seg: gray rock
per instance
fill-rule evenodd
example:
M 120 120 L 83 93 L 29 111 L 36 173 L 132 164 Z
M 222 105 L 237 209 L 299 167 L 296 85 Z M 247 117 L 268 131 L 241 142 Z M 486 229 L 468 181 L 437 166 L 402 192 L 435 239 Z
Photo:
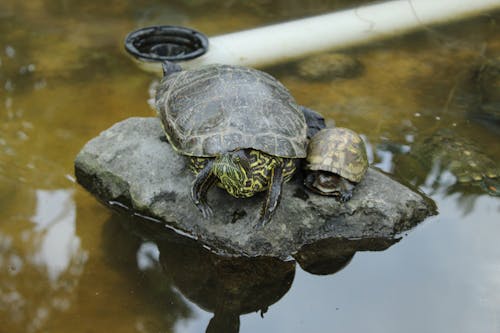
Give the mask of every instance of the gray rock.
M 273 256 L 284 259 L 295 253 L 304 245 L 331 238 L 361 239 L 366 238 L 395 238 L 400 233 L 411 228 L 426 217 L 435 213 L 435 205 L 431 200 L 393 180 L 378 170 L 371 168 L 356 189 L 353 198 L 346 203 L 340 203 L 330 198 L 307 192 L 302 185 L 301 174 L 284 185 L 281 203 L 270 223 L 261 229 L 254 229 L 265 193 L 246 199 L 235 199 L 222 189 L 214 188 L 209 192 L 208 199 L 214 209 L 214 217 L 205 220 L 192 202 L 189 193 L 194 177 L 188 167 L 188 160 L 175 152 L 165 140 L 159 120 L 155 118 L 130 118 L 114 125 L 87 143 L 76 157 L 75 172 L 78 182 L 105 204 L 134 215 L 156 220 L 197 240 L 218 254 L 253 256 Z

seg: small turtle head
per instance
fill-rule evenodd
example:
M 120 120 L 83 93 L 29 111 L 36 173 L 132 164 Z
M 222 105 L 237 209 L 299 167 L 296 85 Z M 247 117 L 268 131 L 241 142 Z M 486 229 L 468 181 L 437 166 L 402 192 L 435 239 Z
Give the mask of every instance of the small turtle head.
M 318 192 L 325 195 L 338 195 L 340 189 L 341 181 L 341 177 L 338 175 L 333 173 L 322 171 L 316 171 L 308 174 L 305 180 L 305 185 L 309 188 Z
M 212 172 L 219 178 L 220 182 L 223 186 L 231 195 L 235 196 L 245 186 L 247 179 L 247 168 L 245 164 L 245 159 L 241 157 L 238 153 L 226 153 L 216 158 L 212 168 Z
M 309 172 L 307 176 L 304 181 L 304 185 L 308 188 L 314 192 L 327 196 L 333 196 L 338 197 L 340 201 L 346 201 L 350 199 L 352 195 L 352 192 L 355 186 L 355 184 L 337 174 L 332 173 L 323 171 L 312 171 L 314 172 Z

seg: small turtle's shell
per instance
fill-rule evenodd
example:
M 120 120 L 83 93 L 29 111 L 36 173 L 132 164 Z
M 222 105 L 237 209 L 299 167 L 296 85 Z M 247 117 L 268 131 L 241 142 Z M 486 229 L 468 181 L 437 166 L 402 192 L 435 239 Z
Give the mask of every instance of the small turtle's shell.
M 368 167 L 368 162 L 365 145 L 360 136 L 351 130 L 344 128 L 328 128 L 320 131 L 312 138 L 309 144 L 306 169 L 325 171 L 334 173 L 355 183 L 359 182 L 365 174 Z
M 210 65 L 198 69 L 182 71 L 170 74 L 161 81 L 156 96 L 156 108 L 170 143 L 179 153 L 191 156 L 208 157 L 215 156 L 231 151 L 248 148 L 261 151 L 270 155 L 289 158 L 304 158 L 306 154 L 307 138 L 306 134 L 307 128 L 302 111 L 286 88 L 271 76 L 263 72 L 245 67 L 224 65 Z

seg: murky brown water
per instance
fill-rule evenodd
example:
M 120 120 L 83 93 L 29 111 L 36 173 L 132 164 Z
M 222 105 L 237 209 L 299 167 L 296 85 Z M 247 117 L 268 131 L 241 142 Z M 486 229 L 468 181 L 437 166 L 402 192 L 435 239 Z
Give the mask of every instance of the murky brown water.
M 436 201 L 441 214 L 424 222 L 396 244 L 382 252 L 359 252 L 340 263 L 336 274 L 318 276 L 286 264 L 227 263 L 187 243 L 168 237 L 156 239 L 149 230 L 137 230 L 134 223 L 115 216 L 73 182 L 73 158 L 86 141 L 118 121 L 131 116 L 153 116 L 147 104 L 148 88 L 154 77 L 139 70 L 123 51 L 122 42 L 127 32 L 142 26 L 165 23 L 191 26 L 211 35 L 324 12 L 347 6 L 341 1 L 259 1 L 247 2 L 183 1 L 112 1 L 105 4 L 95 1 L 27 1 L 2 0 L 0 8 L 0 332 L 204 332 L 213 312 L 219 313 L 221 327 L 234 328 L 241 312 L 239 332 L 500 332 L 500 199 L 473 185 L 455 185 L 451 170 L 465 160 L 475 173 L 484 165 L 472 167 L 466 155 L 444 144 L 431 149 L 429 164 L 417 155 L 426 139 L 443 128 L 472 145 L 473 162 L 484 156 L 500 168 L 499 121 L 500 15 L 484 15 L 476 20 L 440 28 L 426 28 L 423 32 L 347 52 L 362 62 L 363 73 L 356 78 L 313 82 L 300 77 L 294 64 L 267 69 L 290 89 L 300 103 L 322 112 L 326 116 L 365 135 L 373 163 L 403 181 L 416 184 Z M 255 311 L 270 305 L 263 318 Z M 432 161 L 432 156 L 441 157 L 441 164 Z

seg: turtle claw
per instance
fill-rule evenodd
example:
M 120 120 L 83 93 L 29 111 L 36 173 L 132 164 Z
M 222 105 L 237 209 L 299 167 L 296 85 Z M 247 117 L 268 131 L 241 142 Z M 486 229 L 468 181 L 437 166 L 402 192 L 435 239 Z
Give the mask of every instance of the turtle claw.
M 254 229 L 258 230 L 263 228 L 269 221 L 269 217 L 267 217 L 263 215 L 264 216 L 260 216 L 257 222 L 254 227 Z
M 341 202 L 345 202 L 349 201 L 352 197 L 352 192 L 341 192 L 338 200 Z
M 196 205 L 202 214 L 205 219 L 207 219 L 213 216 L 213 211 L 211 207 L 206 203 L 198 202 Z
M 207 201 L 207 193 L 210 188 L 215 182 L 216 178 L 211 172 L 213 161 L 214 160 L 210 160 L 205 166 L 202 170 L 197 176 L 193 183 L 191 190 L 191 197 L 194 203 L 198 208 L 202 214 L 205 219 L 210 218 L 213 214 L 213 212 Z

